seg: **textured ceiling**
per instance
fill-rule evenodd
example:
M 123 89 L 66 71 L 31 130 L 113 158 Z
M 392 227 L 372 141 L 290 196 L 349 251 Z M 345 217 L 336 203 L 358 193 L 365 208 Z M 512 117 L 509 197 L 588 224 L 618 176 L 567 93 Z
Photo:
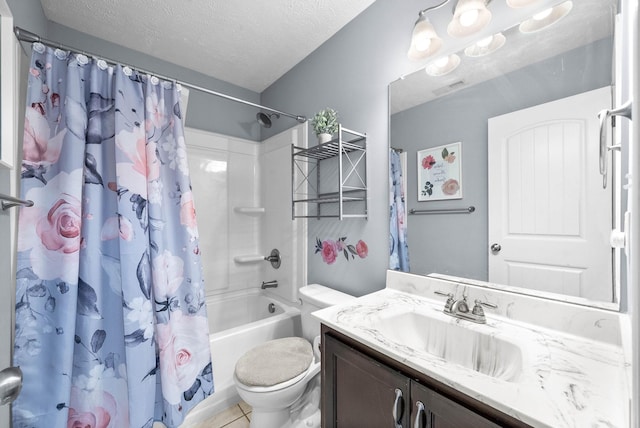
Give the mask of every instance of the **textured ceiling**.
M 271 0 L 265 1 L 245 0 L 41 0 L 45 15 L 49 20 L 108 41 L 127 47 L 260 93 L 328 39 L 362 11 L 372 4 L 374 0 Z

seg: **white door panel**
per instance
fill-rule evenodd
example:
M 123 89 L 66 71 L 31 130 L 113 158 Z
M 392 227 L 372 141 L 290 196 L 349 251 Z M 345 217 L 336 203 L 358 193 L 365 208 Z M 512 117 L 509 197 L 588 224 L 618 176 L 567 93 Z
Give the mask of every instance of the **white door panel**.
M 489 244 L 499 243 L 501 251 L 489 251 L 489 281 L 599 300 L 611 301 L 611 250 L 608 231 L 602 230 L 601 224 L 611 224 L 611 187 L 603 189 L 598 167 L 598 111 L 611 105 L 610 88 L 603 88 L 489 119 Z

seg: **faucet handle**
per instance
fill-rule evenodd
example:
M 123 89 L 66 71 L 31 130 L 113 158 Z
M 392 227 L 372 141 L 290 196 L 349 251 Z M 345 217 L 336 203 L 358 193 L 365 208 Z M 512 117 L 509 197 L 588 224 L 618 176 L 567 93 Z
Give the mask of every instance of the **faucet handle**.
M 484 313 L 483 306 L 494 309 L 497 309 L 498 306 L 492 303 L 482 301 L 478 299 L 475 299 L 475 304 L 472 311 L 473 314 L 482 316 Z
M 446 293 L 437 290 L 433 293 L 438 295 L 447 297 L 444 310 L 446 312 L 451 312 L 453 304 L 454 304 L 454 294 L 452 293 Z
M 441 295 L 439 296 L 444 296 L 449 298 L 453 298 L 455 296 L 451 293 L 447 293 L 437 290 L 433 292 L 435 293 L 433 294 Z
M 496 309 L 499 307 L 495 304 L 487 302 L 482 301 L 478 299 L 476 299 L 475 302 L 476 305 L 481 305 L 489 308 Z

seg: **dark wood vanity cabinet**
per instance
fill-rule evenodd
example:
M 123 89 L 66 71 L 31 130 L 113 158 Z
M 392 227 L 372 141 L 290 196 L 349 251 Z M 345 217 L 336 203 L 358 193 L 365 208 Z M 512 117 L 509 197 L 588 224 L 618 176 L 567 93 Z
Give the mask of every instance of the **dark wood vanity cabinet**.
M 322 428 L 456 428 L 525 427 L 529 426 L 519 421 L 401 364 L 323 325 L 322 333 Z M 416 426 L 416 417 L 419 422 Z
M 464 427 L 483 428 L 495 428 L 501 426 L 475 412 L 423 385 L 415 381 L 411 382 L 411 401 L 412 405 L 411 412 L 412 415 L 411 420 L 415 424 L 416 417 L 419 421 L 417 425 L 406 425 L 406 427 L 435 428 L 460 428 Z M 422 403 L 422 409 L 419 408 L 419 403 Z
M 335 427 L 392 427 L 394 407 L 401 427 L 409 427 L 410 421 L 408 407 L 410 392 L 410 380 L 401 373 L 386 366 L 345 345 L 331 336 L 324 335 L 323 340 L 323 366 L 322 389 L 323 405 L 322 424 L 324 428 Z

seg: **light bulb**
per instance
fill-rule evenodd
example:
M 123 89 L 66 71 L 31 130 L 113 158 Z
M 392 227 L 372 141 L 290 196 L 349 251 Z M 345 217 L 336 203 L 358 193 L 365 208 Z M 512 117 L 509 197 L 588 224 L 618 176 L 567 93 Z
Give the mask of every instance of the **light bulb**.
M 493 40 L 494 36 L 493 35 L 488 37 L 487 37 L 476 42 L 476 45 L 479 47 L 484 48 L 490 45 Z
M 546 18 L 552 13 L 553 9 L 554 8 L 549 8 L 545 10 L 534 15 L 533 18 L 534 19 L 539 21 L 544 19 Z
M 491 13 L 486 6 L 488 0 L 458 0 L 454 13 L 453 19 L 449 23 L 447 27 L 447 33 L 453 37 L 466 37 L 479 32 L 491 21 Z
M 416 50 L 420 51 L 420 52 L 428 50 L 431 44 L 431 38 L 427 37 L 423 37 L 416 39 L 415 46 Z
M 434 61 L 434 63 L 436 66 L 441 68 L 446 66 L 447 65 L 449 61 L 449 57 L 443 57 Z
M 416 22 L 412 35 L 412 39 L 408 55 L 413 60 L 417 60 L 420 58 L 424 58 L 433 54 L 440 48 L 442 42 L 438 37 L 432 25 L 428 19 L 424 14 L 421 14 Z
M 520 31 L 523 33 L 533 33 L 545 29 L 559 21 L 569 13 L 573 7 L 573 3 L 571 0 L 567 0 L 551 8 L 546 9 L 534 15 L 529 19 L 522 22 L 519 26 Z
M 477 9 L 470 9 L 460 14 L 459 19 L 460 25 L 464 27 L 469 27 L 473 25 L 477 22 L 479 14 L 479 10 Z
M 426 66 L 425 70 L 427 74 L 434 77 L 446 75 L 456 69 L 460 63 L 460 57 L 455 54 L 439 58 Z
M 526 7 L 533 4 L 537 2 L 539 0 L 506 0 L 507 5 L 512 8 L 521 8 Z
M 490 54 L 503 46 L 506 41 L 506 39 L 502 33 L 498 33 L 484 38 L 479 40 L 472 45 L 468 47 L 464 50 L 465 55 L 472 57 L 478 57 Z

